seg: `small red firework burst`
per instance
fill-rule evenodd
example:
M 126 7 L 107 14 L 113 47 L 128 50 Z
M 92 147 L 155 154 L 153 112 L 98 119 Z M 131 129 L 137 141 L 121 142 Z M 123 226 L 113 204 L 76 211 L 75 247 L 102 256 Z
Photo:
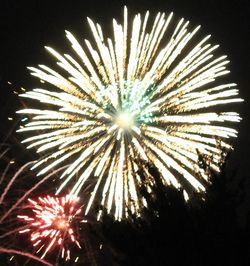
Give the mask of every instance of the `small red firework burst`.
M 33 211 L 31 215 L 19 215 L 18 218 L 24 220 L 27 224 L 27 228 L 23 230 L 19 231 L 19 233 L 30 233 L 30 237 L 32 244 L 37 250 L 37 252 L 43 252 L 41 258 L 44 258 L 48 252 L 54 250 L 54 248 L 59 247 L 61 254 L 62 258 L 65 258 L 66 260 L 70 259 L 70 251 L 69 247 L 71 243 L 75 243 L 79 248 L 81 248 L 79 243 L 76 238 L 74 229 L 74 225 L 73 221 L 76 217 L 81 211 L 81 208 L 77 205 L 79 198 L 70 196 L 68 195 L 64 197 L 53 197 L 49 195 L 45 197 L 39 197 L 37 201 L 31 199 L 27 199 L 32 206 L 32 211 Z

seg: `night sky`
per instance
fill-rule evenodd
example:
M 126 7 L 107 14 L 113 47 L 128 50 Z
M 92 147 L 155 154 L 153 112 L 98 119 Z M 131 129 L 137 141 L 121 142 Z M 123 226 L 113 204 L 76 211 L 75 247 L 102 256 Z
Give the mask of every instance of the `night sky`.
M 234 141 L 235 150 L 232 154 L 231 159 L 232 168 L 237 168 L 241 175 L 248 175 L 250 153 L 249 122 L 249 113 L 248 100 L 250 96 L 249 84 L 250 40 L 250 7 L 247 0 L 234 1 L 211 1 L 180 1 L 166 0 L 144 1 L 140 0 L 134 1 L 61 1 L 27 1 L 9 0 L 1 1 L 0 18 L 1 41 L 0 46 L 0 84 L 1 122 L 2 128 L 0 136 L 3 140 L 14 124 L 16 117 L 14 113 L 19 103 L 16 96 L 11 91 L 15 90 L 19 92 L 21 87 L 29 89 L 36 84 L 36 80 L 30 76 L 26 66 L 34 66 L 41 63 L 54 66 L 54 59 L 43 49 L 45 45 L 52 46 L 60 52 L 70 52 L 71 48 L 66 39 L 64 30 L 68 29 L 80 40 L 92 37 L 86 19 L 87 15 L 101 24 L 109 34 L 111 30 L 111 17 L 122 18 L 124 4 L 126 4 L 131 15 L 148 10 L 154 15 L 158 11 L 168 12 L 173 11 L 176 19 L 183 17 L 191 22 L 191 26 L 202 25 L 200 36 L 212 34 L 212 43 L 220 43 L 220 53 L 228 55 L 230 62 L 229 68 L 231 72 L 229 80 L 238 84 L 240 95 L 246 102 L 234 105 L 232 108 L 240 113 L 243 119 L 241 123 L 236 125 L 239 132 L 238 139 Z M 14 117 L 14 121 L 9 121 L 7 117 Z M 8 80 L 13 85 L 7 85 Z
M 248 178 L 249 174 L 250 152 L 249 122 L 250 74 L 250 5 L 248 0 L 199 0 L 163 0 L 145 1 L 141 0 L 127 1 L 106 0 L 100 1 L 95 0 L 87 1 L 60 1 L 28 0 L 24 1 L 16 0 L 1 0 L 0 9 L 0 106 L 1 113 L 0 120 L 0 140 L 15 143 L 19 136 L 13 131 L 18 118 L 15 112 L 20 106 L 20 102 L 12 91 L 20 91 L 21 86 L 31 90 L 37 81 L 30 76 L 26 67 L 41 64 L 55 66 L 54 59 L 43 49 L 45 45 L 51 46 L 60 52 L 71 52 L 71 48 L 65 36 L 65 29 L 69 30 L 80 40 L 92 37 L 85 17 L 89 17 L 103 26 L 103 33 L 107 28 L 107 33 L 111 33 L 112 17 L 122 19 L 124 3 L 126 4 L 130 15 L 149 10 L 153 16 L 158 11 L 169 13 L 173 11 L 176 19 L 183 17 L 191 22 L 191 26 L 202 25 L 200 36 L 201 37 L 212 33 L 212 43 L 220 43 L 220 53 L 228 55 L 230 62 L 229 68 L 231 73 L 228 77 L 228 81 L 237 83 L 240 93 L 240 97 L 246 101 L 240 104 L 231 105 L 233 111 L 238 111 L 243 119 L 236 128 L 239 132 L 238 139 L 234 141 L 234 151 L 230 159 L 230 171 L 234 169 L 238 171 L 237 176 Z M 248 206 L 250 199 L 250 179 L 244 183 L 247 195 L 241 211 L 245 213 L 250 210 Z M 14 117 L 11 122 L 8 117 Z

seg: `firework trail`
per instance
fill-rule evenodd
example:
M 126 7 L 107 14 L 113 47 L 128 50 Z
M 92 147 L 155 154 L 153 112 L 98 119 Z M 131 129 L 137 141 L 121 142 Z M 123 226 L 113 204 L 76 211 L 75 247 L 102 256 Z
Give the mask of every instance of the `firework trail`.
M 28 166 L 34 163 L 32 162 L 30 162 L 26 164 L 19 169 L 18 170 L 13 176 L 5 188 L 3 192 L 0 196 L 0 205 L 2 204 L 5 198 L 5 197 L 13 184 L 18 177 L 24 170 Z M 8 167 L 6 167 L 6 172 L 5 170 L 3 174 L 5 177 L 7 170 L 8 172 Z
M 220 150 L 216 145 L 216 138 L 220 138 L 222 147 L 227 149 L 231 146 L 225 141 L 231 137 L 236 137 L 237 133 L 227 122 L 237 122 L 241 119 L 236 112 L 222 110 L 224 106 L 242 100 L 237 98 L 238 92 L 234 83 L 223 83 L 221 77 L 229 73 L 226 67 L 229 62 L 225 56 L 214 55 L 218 46 L 208 43 L 210 36 L 196 40 L 199 27 L 190 30 L 188 22 L 182 19 L 176 24 L 172 23 L 173 14 L 158 13 L 153 22 L 149 23 L 149 11 L 143 16 L 137 13 L 130 26 L 126 7 L 124 10 L 124 19 L 123 26 L 113 19 L 113 39 L 104 37 L 101 26 L 88 19 L 95 43 L 86 40 L 84 49 L 72 34 L 66 30 L 66 34 L 77 57 L 68 54 L 62 55 L 50 47 L 45 48 L 58 60 L 57 64 L 63 69 L 62 74 L 44 65 L 29 68 L 32 74 L 45 83 L 44 88 L 37 88 L 20 95 L 23 97 L 38 101 L 43 108 L 25 109 L 18 112 L 33 118 L 18 131 L 31 133 L 23 142 L 29 144 L 27 148 L 34 148 L 43 155 L 33 167 L 39 169 L 38 175 L 44 174 L 66 162 L 72 162 L 61 175 L 62 181 L 57 194 L 66 187 L 71 189 L 71 195 L 77 195 L 90 183 L 94 185 L 84 213 L 88 213 L 95 199 L 119 220 L 127 216 L 129 211 L 139 216 L 141 207 L 148 205 L 137 191 L 142 181 L 137 173 L 138 167 L 137 158 L 153 164 L 161 174 L 162 182 L 166 185 L 172 185 L 178 189 L 182 188 L 186 199 L 192 191 L 203 192 L 209 180 L 206 173 L 198 164 L 198 152 L 207 156 L 212 156 L 211 168 L 219 172 Z M 201 174 L 197 177 L 194 170 L 198 168 Z
M 52 172 L 44 177 L 23 194 L 23 196 L 19 198 L 17 198 L 17 200 L 0 218 L 0 225 L 11 213 L 12 212 L 17 209 L 17 208 L 27 197 L 47 180 L 52 176 L 53 176 L 58 172 L 59 172 L 66 167 L 64 167 L 57 169 L 58 170 Z M 8 193 L 9 190 L 11 186 L 12 183 L 13 185 L 13 179 L 16 179 L 18 173 L 19 174 L 20 174 L 20 170 L 19 170 L 11 180 L 5 189 L 4 194 Z M 22 170 L 24 170 L 24 168 L 31 164 L 34 164 L 34 162 L 30 162 L 21 167 Z
M 28 252 L 23 251 L 23 246 L 19 249 L 19 244 L 16 240 L 16 235 L 18 231 L 23 230 L 28 227 L 20 225 L 20 222 L 17 221 L 16 216 L 20 209 L 19 206 L 23 201 L 33 190 L 40 185 L 36 183 L 32 188 L 25 192 L 21 198 L 17 197 L 20 193 L 19 188 L 24 174 L 28 167 L 34 164 L 34 162 L 29 162 L 22 166 L 12 175 L 10 173 L 13 160 L 8 160 L 8 164 L 3 170 L 0 182 L 1 186 L 0 203 L 0 240 L 1 244 L 0 249 L 0 253 L 7 253 L 14 256 L 10 256 L 10 260 L 12 260 L 16 254 L 25 257 L 29 260 L 35 260 L 46 265 L 52 265 L 44 260 L 37 257 Z M 0 158 L 2 161 L 4 155 L 8 152 L 8 148 L 5 151 L 1 153 Z M 15 197 L 12 196 L 15 191 Z M 44 177 L 40 182 L 41 181 L 43 182 Z
M 45 265 L 49 266 L 53 266 L 52 264 L 42 259 L 41 259 L 38 257 L 26 252 L 18 251 L 20 250 L 8 249 L 0 247 L 0 253 L 16 254 L 19 255 L 24 256 L 37 261 Z
M 37 252 L 43 252 L 41 259 L 45 257 L 47 253 L 52 251 L 56 246 L 60 247 L 61 253 L 61 257 L 67 260 L 71 259 L 70 258 L 70 249 L 67 244 L 67 242 L 74 243 L 80 248 L 81 248 L 79 243 L 76 238 L 73 225 L 74 225 L 73 221 L 77 215 L 81 212 L 81 208 L 77 206 L 78 198 L 73 198 L 68 196 L 62 197 L 53 197 L 49 196 L 43 197 L 39 197 L 37 202 L 28 198 L 28 200 L 31 205 L 33 213 L 30 215 L 18 215 L 18 218 L 22 220 L 27 224 L 27 228 L 18 232 L 21 233 L 29 233 L 32 244 L 37 250 Z

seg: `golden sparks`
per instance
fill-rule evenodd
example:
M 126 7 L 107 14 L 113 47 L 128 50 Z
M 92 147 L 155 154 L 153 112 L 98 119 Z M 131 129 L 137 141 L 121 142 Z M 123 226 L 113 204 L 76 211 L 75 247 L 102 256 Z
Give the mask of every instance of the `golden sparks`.
M 216 144 L 216 138 L 220 138 L 222 148 L 231 148 L 226 139 L 237 136 L 237 131 L 229 126 L 227 122 L 237 122 L 241 119 L 236 112 L 218 111 L 226 104 L 243 101 L 237 97 L 238 91 L 234 83 L 221 84 L 221 77 L 229 73 L 226 67 L 228 63 L 227 57 L 214 55 L 218 46 L 209 44 L 210 35 L 200 40 L 197 36 L 200 26 L 190 30 L 188 22 L 182 19 L 176 24 L 172 22 L 174 14 L 157 13 L 153 23 L 149 23 L 149 11 L 143 16 L 137 13 L 130 26 L 126 6 L 124 12 L 124 20 L 122 25 L 113 19 L 113 39 L 104 37 L 101 26 L 87 18 L 95 41 L 85 40 L 85 49 L 70 32 L 66 31 L 66 35 L 76 55 L 60 54 L 52 48 L 45 47 L 57 60 L 57 64 L 63 69 L 62 74 L 44 65 L 37 67 L 30 67 L 31 73 L 44 83 L 42 88 L 36 88 L 20 96 L 38 101 L 42 109 L 24 109 L 17 112 L 32 117 L 19 131 L 31 134 L 23 142 L 29 144 L 27 148 L 34 148 L 43 155 L 32 168 L 40 168 L 38 175 L 42 175 L 63 164 L 68 164 L 67 168 L 61 175 L 62 182 L 56 194 L 68 186 L 71 195 L 77 195 L 91 183 L 92 189 L 85 212 L 88 213 L 95 199 L 119 220 L 128 215 L 128 211 L 140 216 L 140 206 L 148 204 L 138 195 L 138 184 L 142 182 L 137 172 L 139 167 L 137 162 L 138 158 L 154 165 L 160 171 L 163 184 L 183 189 L 186 200 L 191 187 L 195 191 L 204 191 L 209 176 L 199 167 L 197 149 L 201 154 L 212 156 L 211 167 L 219 172 L 220 149 Z M 194 169 L 199 169 L 201 176 L 196 177 Z M 216 111 L 211 110 L 216 106 Z

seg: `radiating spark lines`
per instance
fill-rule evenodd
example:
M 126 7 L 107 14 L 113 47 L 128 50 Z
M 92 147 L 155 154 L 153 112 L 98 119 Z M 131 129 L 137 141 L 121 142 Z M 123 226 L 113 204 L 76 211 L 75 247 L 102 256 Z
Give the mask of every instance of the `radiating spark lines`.
M 197 149 L 202 154 L 212 156 L 211 167 L 219 172 L 220 148 L 216 146 L 216 138 L 221 138 L 221 147 L 230 148 L 226 140 L 237 135 L 237 131 L 227 122 L 239 122 L 241 117 L 235 112 L 223 110 L 224 105 L 241 101 L 234 83 L 221 84 L 221 77 L 229 73 L 227 69 L 228 60 L 226 56 L 216 56 L 217 45 L 209 44 L 210 35 L 200 40 L 197 36 L 200 26 L 190 30 L 189 23 L 182 18 L 173 29 L 173 14 L 158 13 L 151 25 L 148 12 L 143 16 L 138 13 L 130 24 L 125 6 L 123 26 L 113 19 L 114 39 L 106 38 L 100 25 L 88 20 L 95 42 L 85 41 L 85 49 L 70 32 L 66 31 L 66 35 L 77 57 L 68 54 L 62 55 L 50 47 L 45 48 L 58 60 L 57 64 L 63 69 L 62 74 L 46 66 L 30 67 L 31 74 L 48 84 L 52 85 L 56 88 L 51 90 L 49 85 L 26 92 L 20 96 L 40 102 L 45 108 L 24 109 L 18 112 L 33 117 L 19 131 L 31 134 L 23 142 L 28 144 L 28 148 L 35 148 L 37 152 L 44 154 L 33 167 L 40 169 L 38 175 L 42 175 L 68 161 L 71 165 L 61 174 L 62 182 L 56 194 L 61 192 L 66 186 L 71 189 L 70 195 L 78 195 L 90 179 L 94 187 L 84 213 L 88 213 L 95 199 L 119 220 L 126 216 L 129 210 L 140 216 L 140 207 L 146 203 L 138 193 L 138 183 L 140 179 L 137 173 L 138 166 L 136 162 L 136 157 L 149 162 L 158 168 L 165 185 L 172 185 L 178 188 L 183 188 L 186 200 L 190 191 L 205 191 L 208 177 L 198 164 Z M 197 178 L 193 169 L 199 169 L 202 178 Z
M 42 252 L 41 259 L 45 257 L 47 253 L 52 251 L 57 245 L 61 251 L 61 257 L 66 259 L 66 260 L 70 259 L 70 246 L 68 242 L 75 243 L 80 249 L 80 244 L 76 238 L 73 225 L 73 221 L 77 215 L 79 215 L 81 211 L 81 207 L 77 207 L 78 198 L 73 198 L 68 195 L 64 197 L 53 197 L 49 195 L 45 197 L 39 197 L 37 201 L 28 198 L 28 200 L 32 207 L 32 214 L 28 215 L 18 215 L 18 218 L 22 220 L 27 224 L 27 228 L 19 231 L 19 233 L 29 233 L 32 244 L 36 249 L 37 253 Z

